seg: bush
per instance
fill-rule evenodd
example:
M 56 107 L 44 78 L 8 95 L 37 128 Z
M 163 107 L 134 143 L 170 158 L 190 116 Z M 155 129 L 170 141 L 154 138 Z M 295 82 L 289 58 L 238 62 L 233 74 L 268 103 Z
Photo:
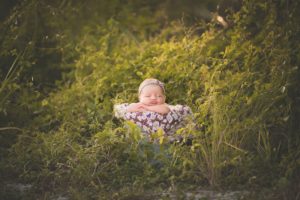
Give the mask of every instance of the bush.
M 184 183 L 217 186 L 234 186 L 243 185 L 250 188 L 269 187 L 281 188 L 278 195 L 289 196 L 280 192 L 291 186 L 285 182 L 298 183 L 290 174 L 298 175 L 296 158 L 299 141 L 297 118 L 299 114 L 298 90 L 299 78 L 299 34 L 297 10 L 299 3 L 291 1 L 291 6 L 271 1 L 245 1 L 240 11 L 228 16 L 227 20 L 233 25 L 227 29 L 222 29 L 214 24 L 209 24 L 209 29 L 200 36 L 178 23 L 164 29 L 152 38 L 136 37 L 124 29 L 123 24 L 113 18 L 100 25 L 84 26 L 83 37 L 77 40 L 76 52 L 77 58 L 72 64 L 73 70 L 67 75 L 69 79 L 40 103 L 41 112 L 31 124 L 38 125 L 21 135 L 11 150 L 9 165 L 14 167 L 17 173 L 27 180 L 40 184 L 43 190 L 64 192 L 69 196 L 75 198 L 96 198 L 101 194 L 120 198 L 133 195 L 133 191 L 147 196 L 147 189 L 161 190 Z M 147 77 L 154 77 L 166 83 L 167 100 L 168 104 L 189 104 L 195 115 L 196 128 L 186 127 L 178 130 L 177 134 L 193 135 L 193 142 L 190 146 L 184 145 L 156 144 L 144 142 L 139 131 L 134 125 L 118 121 L 113 115 L 113 105 L 116 103 L 137 101 L 137 89 L 140 82 Z

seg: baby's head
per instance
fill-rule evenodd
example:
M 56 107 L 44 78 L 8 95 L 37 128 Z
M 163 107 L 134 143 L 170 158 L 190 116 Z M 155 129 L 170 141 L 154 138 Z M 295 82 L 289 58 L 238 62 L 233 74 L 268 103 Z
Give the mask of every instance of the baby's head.
M 166 99 L 165 94 L 164 84 L 158 80 L 156 79 L 150 78 L 152 79 L 146 79 L 140 84 L 139 89 L 139 101 L 144 104 L 147 105 L 155 105 L 164 104 Z

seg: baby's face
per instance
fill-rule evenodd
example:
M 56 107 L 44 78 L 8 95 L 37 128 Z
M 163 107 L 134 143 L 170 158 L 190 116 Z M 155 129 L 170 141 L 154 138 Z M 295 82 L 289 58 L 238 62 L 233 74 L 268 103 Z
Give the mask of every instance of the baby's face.
M 164 104 L 165 102 L 165 96 L 160 86 L 156 85 L 149 85 L 145 87 L 144 87 L 141 92 L 139 96 L 139 98 L 140 102 L 146 105 L 155 105 Z

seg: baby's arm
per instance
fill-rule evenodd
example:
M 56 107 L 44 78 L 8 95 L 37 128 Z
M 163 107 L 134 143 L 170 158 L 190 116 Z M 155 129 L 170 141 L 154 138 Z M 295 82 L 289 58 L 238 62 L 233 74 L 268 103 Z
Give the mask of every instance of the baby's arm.
M 162 105 L 158 105 L 148 106 L 144 105 L 144 109 L 148 110 L 149 111 L 156 112 L 162 114 L 168 114 L 166 113 L 170 112 L 170 110 L 167 104 L 160 104 Z
M 168 114 L 166 113 L 170 112 L 169 106 L 166 104 L 157 105 L 149 106 L 142 103 L 132 103 L 127 107 L 126 111 L 129 112 L 142 112 L 149 111 L 156 112 L 162 114 Z
M 145 106 L 144 104 L 140 103 L 132 103 L 127 107 L 127 111 L 130 112 L 141 112 L 146 111 Z

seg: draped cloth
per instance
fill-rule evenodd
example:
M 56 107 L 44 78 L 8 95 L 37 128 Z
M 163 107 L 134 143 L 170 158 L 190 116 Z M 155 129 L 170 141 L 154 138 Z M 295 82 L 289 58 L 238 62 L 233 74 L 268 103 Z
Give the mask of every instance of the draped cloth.
M 149 135 L 161 129 L 166 136 L 171 136 L 180 128 L 184 127 L 192 115 L 192 111 L 188 106 L 184 105 L 169 105 L 170 111 L 166 114 L 162 114 L 150 111 L 138 112 L 127 112 L 128 102 L 123 104 L 119 104 L 114 106 L 115 116 L 118 118 L 131 121 L 141 128 L 142 132 L 147 135 Z

